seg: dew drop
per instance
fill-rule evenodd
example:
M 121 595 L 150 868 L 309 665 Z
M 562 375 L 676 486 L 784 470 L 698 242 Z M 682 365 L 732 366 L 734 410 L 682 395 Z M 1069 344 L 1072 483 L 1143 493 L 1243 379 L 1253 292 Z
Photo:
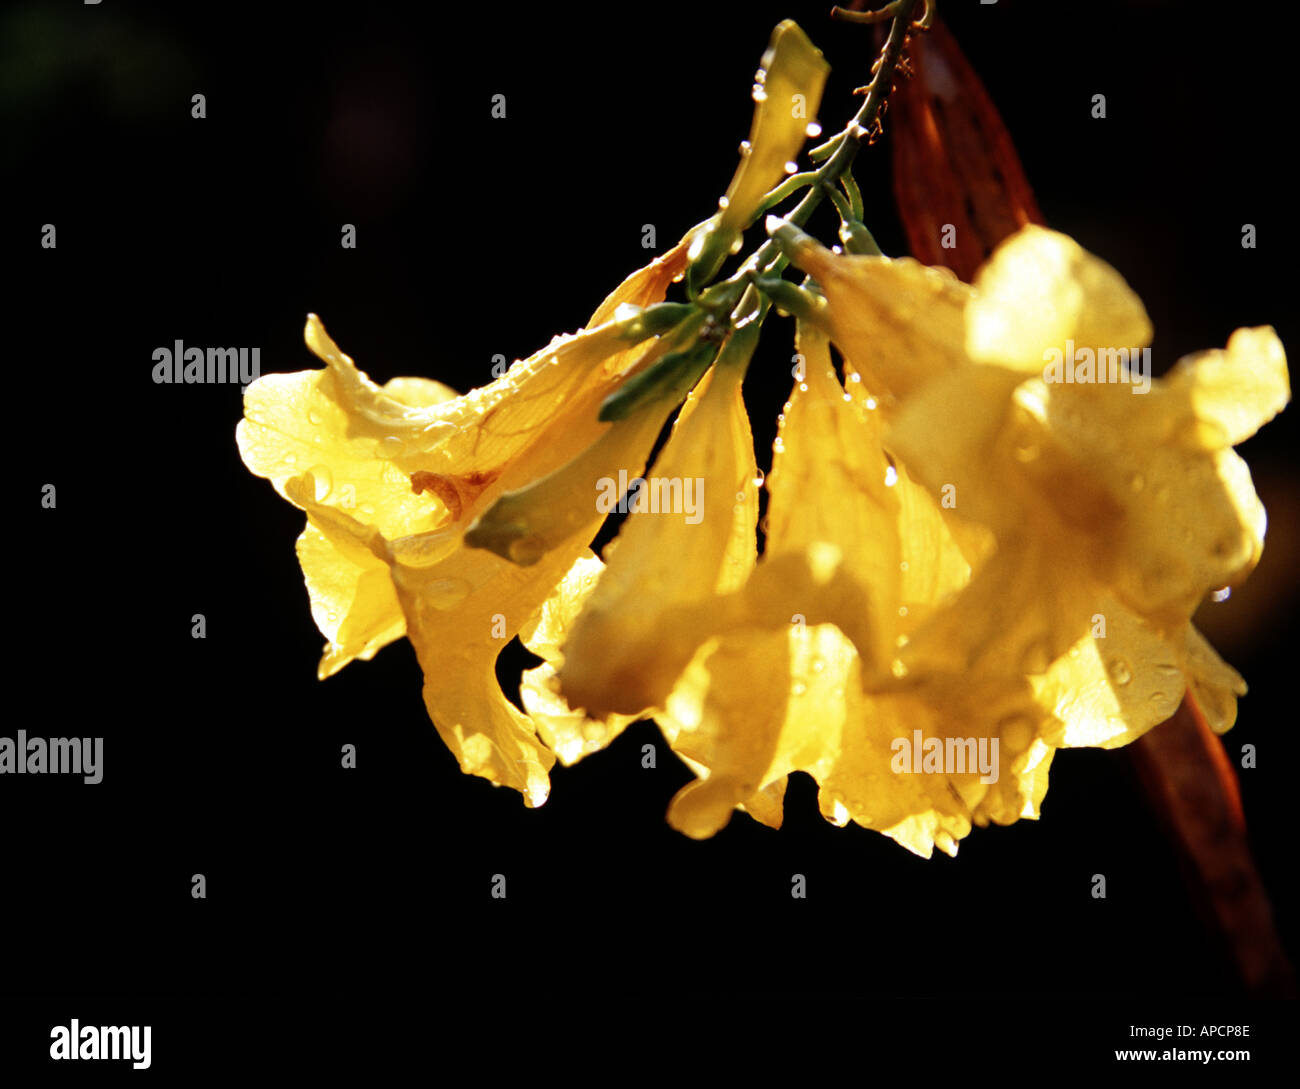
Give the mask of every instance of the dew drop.
M 1034 723 L 1026 714 L 1015 714 L 998 724 L 998 731 L 1002 744 L 1014 753 L 1019 753 L 1028 747 L 1033 737 L 1034 731 Z
M 1131 672 L 1127 663 L 1122 659 L 1117 658 L 1111 660 L 1108 665 L 1108 670 L 1115 683 L 1122 686 L 1128 684 L 1131 679 Z
M 901 572 L 907 572 L 909 569 L 909 563 L 906 561 L 901 561 L 899 567 Z
M 319 425 L 322 421 L 322 414 L 315 408 L 309 410 L 308 417 L 309 422 L 315 425 Z
M 773 448 L 775 452 L 780 453 L 784 451 L 784 441 L 782 437 L 778 436 L 774 441 Z
M 861 378 L 860 374 L 855 371 L 850 373 L 849 378 L 851 382 L 857 383 L 861 383 Z
M 1050 655 L 1047 645 L 1041 641 L 1031 644 L 1026 650 L 1020 664 L 1020 671 L 1027 675 L 1038 675 L 1044 673 L 1050 665 Z
M 763 486 L 765 479 L 765 475 L 763 470 L 760 468 L 756 470 L 756 474 L 753 480 L 753 484 L 757 487 Z
M 798 166 L 796 162 L 792 161 L 787 161 L 784 165 L 784 172 L 788 175 L 794 175 L 798 170 Z
M 822 129 L 821 125 L 816 122 L 810 122 L 805 129 L 805 133 L 808 138 L 815 138 L 821 135 Z
M 746 497 L 744 490 L 736 493 L 736 497 L 737 503 L 743 503 Z
M 752 91 L 753 100 L 757 103 L 764 103 L 767 99 L 767 94 L 764 88 L 760 84 L 755 84 Z
M 904 617 L 908 616 L 909 612 L 907 606 L 900 606 L 898 610 L 898 614 L 900 617 Z
M 901 659 L 895 658 L 891 663 L 891 673 L 895 678 L 902 679 L 908 675 L 908 669 Z
M 806 383 L 801 382 L 798 387 L 800 392 L 806 392 L 808 388 Z
M 720 210 L 726 210 L 729 206 L 729 199 L 724 195 L 718 198 L 718 206 Z
M 792 687 L 792 694 L 796 696 L 801 696 L 806 692 L 807 688 L 806 684 L 801 681 L 796 681 Z
M 333 484 L 332 474 L 328 467 L 321 465 L 316 465 L 310 471 L 315 481 L 315 498 L 317 502 L 323 502 L 330 494 Z
M 819 657 L 814 657 L 812 664 L 812 668 L 814 672 L 821 673 L 825 668 L 825 662 L 823 658 Z
M 891 487 L 896 484 L 898 477 L 896 469 L 893 465 L 887 467 L 884 481 L 886 486 Z
M 538 562 L 545 553 L 545 543 L 540 536 L 534 534 L 518 538 L 512 541 L 508 547 L 509 558 L 515 563 L 525 566 Z
M 1228 600 L 1232 592 L 1230 587 L 1225 586 L 1212 592 L 1211 597 L 1212 601 L 1217 602 L 1222 602 Z
M 456 577 L 431 580 L 421 588 L 421 599 L 434 608 L 439 609 L 451 608 L 465 599 L 473 587 L 468 580 Z

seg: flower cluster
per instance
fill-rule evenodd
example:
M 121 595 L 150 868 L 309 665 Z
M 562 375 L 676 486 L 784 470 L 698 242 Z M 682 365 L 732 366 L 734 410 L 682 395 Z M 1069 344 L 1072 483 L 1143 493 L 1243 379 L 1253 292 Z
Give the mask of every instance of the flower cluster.
M 554 759 L 569 765 L 607 746 L 631 721 L 651 717 L 697 778 L 671 801 L 669 822 L 694 838 L 715 834 L 737 809 L 779 827 L 787 775 L 802 770 L 818 781 L 823 816 L 879 830 L 916 853 L 953 852 L 972 826 L 1037 816 L 1057 748 L 1124 745 L 1171 715 L 1189 691 L 1216 732 L 1230 728 L 1244 684 L 1189 622 L 1206 593 L 1243 579 L 1260 557 L 1265 519 L 1245 464 L 1233 450 L 1289 401 L 1285 353 L 1271 328 L 1239 329 L 1223 348 L 1184 359 L 1140 397 L 1125 383 L 1052 382 L 1043 365 L 1055 352 L 1147 347 L 1152 330 L 1141 302 L 1113 269 L 1061 234 L 1028 226 L 1001 246 L 970 285 L 915 261 L 828 251 L 785 220 L 768 221 L 776 252 L 807 274 L 795 345 L 801 359 L 765 482 L 758 472 L 741 386 L 769 304 L 753 286 L 723 311 L 665 300 L 673 282 L 717 270 L 802 142 L 805 123 L 764 105 L 801 93 L 816 111 L 825 65 L 793 24 L 784 24 L 764 65 L 766 81 L 747 156 L 720 212 L 614 290 L 579 333 L 557 339 L 489 385 L 461 396 L 426 378 L 372 383 L 309 316 L 305 339 L 326 368 L 264 377 L 249 387 L 237 442 L 246 465 L 308 516 L 297 546 L 316 622 L 327 639 L 321 678 L 405 635 L 417 649 L 429 717 L 466 772 L 518 790 L 530 807 L 546 801 Z M 589 549 L 607 514 L 596 503 L 602 480 L 639 478 L 674 411 L 672 431 L 651 467 L 654 478 L 704 481 L 699 516 L 690 520 L 635 507 L 602 559 Z M 899 741 L 919 736 L 1000 754 L 1000 774 L 977 767 L 900 768 Z M 543 661 L 521 680 L 521 713 L 499 688 L 495 659 L 514 636 Z M 756 547 L 760 486 L 769 490 L 763 553 Z

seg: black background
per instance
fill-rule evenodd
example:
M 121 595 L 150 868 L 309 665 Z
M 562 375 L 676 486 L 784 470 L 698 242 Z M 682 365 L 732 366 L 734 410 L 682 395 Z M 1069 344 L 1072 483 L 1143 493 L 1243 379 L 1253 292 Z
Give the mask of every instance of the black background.
M 0 781 L 7 956 L 0 991 L 50 1015 L 47 1025 L 96 1007 L 158 1018 L 201 999 L 236 1009 L 332 1007 L 342 1019 L 391 1002 L 489 1019 L 515 1008 L 554 1043 L 598 1032 L 618 1003 L 647 1002 L 671 1022 L 719 1016 L 729 1002 L 908 1000 L 919 1021 L 1028 1015 L 1045 996 L 1103 999 L 1156 1016 L 1176 999 L 1237 997 L 1232 965 L 1190 900 L 1176 859 L 1121 750 L 1059 752 L 1040 821 L 972 832 L 955 858 L 918 859 L 879 834 L 821 820 L 811 779 L 792 780 L 780 833 L 738 815 L 711 842 L 688 841 L 664 823 L 667 801 L 691 776 L 661 744 L 657 770 L 639 765 L 656 728 L 644 723 L 574 769 L 556 768 L 548 804 L 528 811 L 517 794 L 462 775 L 425 716 L 415 655 L 404 640 L 318 684 L 320 646 L 292 546 L 304 518 L 243 468 L 234 445 L 238 387 L 154 385 L 151 352 L 160 345 L 261 346 L 263 372 L 316 367 L 301 338 L 309 310 L 375 380 L 419 373 L 464 389 L 489 382 L 493 356 L 522 357 L 583 322 L 616 282 L 647 260 L 641 226 L 655 224 L 660 253 L 715 207 L 749 126 L 751 76 L 774 23 L 794 16 L 834 66 L 820 118 L 829 134 L 848 118 L 873 56 L 870 31 L 830 22 L 826 4 L 474 5 L 146 5 L 13 4 L 3 17 L 4 251 L 9 272 L 8 425 L 18 471 L 11 492 L 11 694 L 5 732 L 105 737 L 104 783 L 45 776 Z M 949 1 L 940 8 L 1004 115 L 1048 222 L 1116 265 L 1149 307 L 1158 372 L 1186 352 L 1222 345 L 1234 327 L 1271 323 L 1295 347 L 1292 40 L 1279 6 Z M 1270 515 L 1269 547 L 1254 580 L 1203 619 L 1214 642 L 1252 685 L 1227 746 L 1258 745 L 1259 767 L 1240 774 L 1254 851 L 1287 946 L 1297 949 L 1292 802 L 1298 749 L 1292 690 L 1299 504 L 1290 413 L 1243 447 Z M 747 386 L 762 463 L 788 386 L 791 324 L 772 319 Z M 887 138 L 857 160 L 870 225 L 887 253 L 904 252 L 890 194 Z M 808 900 L 790 899 L 791 873 L 808 876 Z M 1242 223 L 1258 226 L 1259 249 L 1240 248 Z M 42 484 L 58 486 L 57 510 L 39 509 Z M 358 746 L 357 770 L 340 768 L 341 744 Z M 358 249 L 340 248 L 341 224 L 357 225 Z M 507 875 L 508 899 L 489 897 L 492 874 Z M 58 227 L 57 250 L 39 247 L 43 223 Z M 1107 875 L 1108 899 L 1091 898 L 1091 874 Z M 207 639 L 190 638 L 191 614 L 206 614 Z M 190 898 L 193 873 L 207 876 L 207 900 Z M 193 93 L 207 95 L 207 119 L 190 118 Z M 1107 95 L 1107 119 L 1090 117 L 1092 94 Z M 507 95 L 507 119 L 489 116 L 496 93 Z

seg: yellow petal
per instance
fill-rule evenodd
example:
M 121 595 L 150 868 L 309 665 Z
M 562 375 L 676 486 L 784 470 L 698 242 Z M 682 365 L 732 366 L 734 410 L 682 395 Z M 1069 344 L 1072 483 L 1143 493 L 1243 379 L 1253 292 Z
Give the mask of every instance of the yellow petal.
M 1101 598 L 1097 608 L 1099 638 L 1087 633 L 1040 676 L 1030 678 L 1039 703 L 1053 714 L 1060 724 L 1045 736 L 1048 743 L 1061 747 L 1086 746 L 1108 748 L 1123 746 L 1172 716 L 1181 702 L 1186 685 L 1178 650 L 1159 632 L 1113 598 Z
M 1226 350 L 1213 350 L 1181 359 L 1165 378 L 1165 382 L 1176 395 L 1185 396 L 1196 420 L 1215 429 L 1202 437 L 1202 446 L 1219 449 L 1235 445 L 1250 437 L 1265 423 L 1272 419 L 1290 400 L 1289 376 L 1283 346 L 1271 327 L 1236 330 L 1229 339 Z
M 787 163 L 795 159 L 805 139 L 807 126 L 815 119 L 829 67 L 820 53 L 794 21 L 785 20 L 776 26 L 757 73 L 754 98 L 756 103 L 749 140 L 742 147 L 742 158 L 717 214 L 693 237 L 689 260 L 703 262 L 709 275 L 727 255 L 767 194 L 785 175 Z
M 656 502 L 630 514 L 609 554 L 609 563 L 573 629 L 561 681 L 568 703 L 601 717 L 612 711 L 636 715 L 661 705 L 682 664 L 659 653 L 660 627 L 671 610 L 741 585 L 756 560 L 757 497 L 753 443 L 740 385 L 757 336 L 756 324 L 732 335 L 720 358 L 687 401 L 645 485 Z
M 974 296 L 967 310 L 966 348 L 973 361 L 1004 365 L 1030 372 L 1041 372 L 1048 361 L 1045 351 L 1054 349 L 1067 354 L 1067 341 L 1080 348 L 1141 348 L 1151 343 L 1151 324 L 1139 299 L 1112 267 L 1088 253 L 1068 236 L 1029 224 L 1001 244 L 976 276 Z
M 319 679 L 325 679 L 354 659 L 369 660 L 381 647 L 405 635 L 405 619 L 393 588 L 387 564 L 370 553 L 344 553 L 310 522 L 298 539 L 297 552 L 309 593 L 313 619 L 329 641 L 318 671 Z
M 826 314 L 832 339 L 888 411 L 896 398 L 906 397 L 949 370 L 965 365 L 965 311 L 972 290 L 958 281 L 948 269 L 926 267 L 912 259 L 837 255 L 819 246 L 809 245 L 799 250 L 794 263 L 815 278 L 827 300 Z
M 571 765 L 585 756 L 604 748 L 635 720 L 634 716 L 612 715 L 596 720 L 581 710 L 573 710 L 560 692 L 556 672 L 565 662 L 564 648 L 577 617 L 589 600 L 601 576 L 603 565 L 591 552 L 585 552 L 575 562 L 559 586 L 520 631 L 520 640 L 530 651 L 545 659 L 538 667 L 524 672 L 521 682 L 521 699 L 541 738 L 565 765 Z
M 795 22 L 786 19 L 777 25 L 762 60 L 755 86 L 755 108 L 748 147 L 727 192 L 721 219 L 723 230 L 742 229 L 753 216 L 766 193 L 786 174 L 786 164 L 796 158 L 806 138 L 806 128 L 816 118 L 829 66 L 821 54 Z
M 1213 648 L 1193 625 L 1189 623 L 1184 628 L 1184 666 L 1190 689 L 1207 723 L 1216 734 L 1221 734 L 1233 727 L 1237 712 L 1237 698 L 1246 694 L 1247 686 L 1240 674 L 1220 658 Z

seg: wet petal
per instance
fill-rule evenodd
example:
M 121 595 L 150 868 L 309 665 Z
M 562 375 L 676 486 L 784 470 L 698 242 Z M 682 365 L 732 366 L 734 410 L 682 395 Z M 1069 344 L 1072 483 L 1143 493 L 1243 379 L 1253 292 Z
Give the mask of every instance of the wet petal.
M 1114 268 L 1090 254 L 1067 236 L 1032 224 L 1021 229 L 995 251 L 976 277 L 974 297 L 967 311 L 966 349 L 972 360 L 1041 373 L 1049 359 L 1045 353 L 1053 349 L 1067 355 L 1067 341 L 1079 348 L 1140 348 L 1150 344 L 1153 329 L 1140 300 Z
M 668 613 L 742 584 L 756 560 L 757 488 L 753 442 L 740 385 L 757 336 L 757 326 L 734 334 L 715 365 L 687 401 L 647 481 L 648 499 L 643 510 L 634 508 L 609 552 L 609 563 L 572 632 L 561 680 L 568 701 L 600 717 L 612 711 L 635 715 L 661 705 L 683 664 L 660 653 L 661 628 Z

